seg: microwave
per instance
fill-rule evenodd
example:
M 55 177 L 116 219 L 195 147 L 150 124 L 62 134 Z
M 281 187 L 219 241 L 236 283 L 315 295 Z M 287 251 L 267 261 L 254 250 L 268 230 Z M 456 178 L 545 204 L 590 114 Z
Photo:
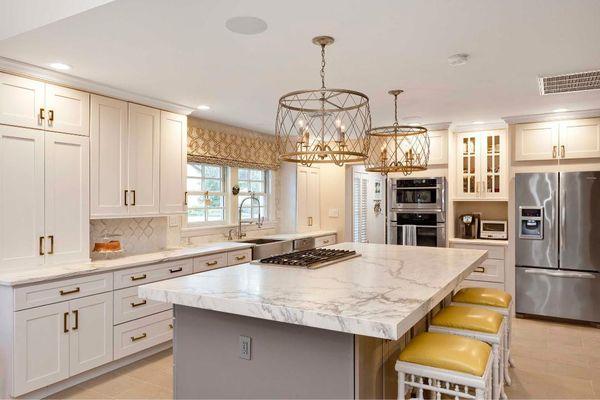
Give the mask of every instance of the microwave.
M 485 239 L 495 239 L 504 240 L 508 239 L 507 228 L 507 221 L 480 220 L 480 238 Z

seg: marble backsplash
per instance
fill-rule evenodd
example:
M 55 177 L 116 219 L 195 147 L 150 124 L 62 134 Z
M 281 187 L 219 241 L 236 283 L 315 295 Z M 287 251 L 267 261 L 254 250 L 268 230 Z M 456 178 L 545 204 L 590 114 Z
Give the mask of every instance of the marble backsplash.
M 120 256 L 132 255 L 153 252 L 162 250 L 167 247 L 167 217 L 157 217 L 153 218 L 133 218 L 90 220 L 90 251 L 93 250 L 94 243 L 103 241 L 104 234 L 115 234 L 120 236 L 112 238 L 121 242 L 122 247 L 125 251 Z M 91 252 L 91 259 L 100 259 L 106 256 Z

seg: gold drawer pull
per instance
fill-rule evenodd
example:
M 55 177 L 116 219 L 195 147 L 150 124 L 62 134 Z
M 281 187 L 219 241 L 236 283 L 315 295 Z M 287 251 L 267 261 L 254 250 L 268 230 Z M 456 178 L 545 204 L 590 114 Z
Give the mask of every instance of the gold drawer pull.
M 75 289 L 67 291 L 61 289 L 59 292 L 61 296 L 72 294 L 80 292 L 80 287 L 76 287 Z
M 75 317 L 75 324 L 73 328 L 72 326 L 72 330 L 77 330 L 79 327 L 79 310 L 74 310 L 73 313 Z
M 147 278 L 147 275 L 145 274 L 141 275 L 136 277 L 137 276 L 132 276 L 129 278 L 133 281 L 142 280 Z
M 171 273 L 175 273 L 180 272 L 184 269 L 181 267 L 180 267 L 176 269 L 169 269 L 170 274 Z
M 43 236 L 42 236 L 40 237 L 39 238 L 39 255 L 44 255 L 45 253 L 44 248 L 45 250 L 45 246 L 44 241 L 45 240 Z
M 206 266 L 213 266 L 218 264 L 218 261 L 215 260 L 215 261 L 206 262 L 206 264 L 205 262 Z
M 48 111 L 49 113 L 49 118 L 48 120 L 51 126 L 53 125 L 54 117 L 54 110 L 50 110 Z
M 63 315 L 63 331 L 64 333 L 68 333 L 69 332 L 68 325 L 68 319 L 69 313 L 67 312 L 66 311 Z
M 142 306 L 147 304 L 147 301 L 146 300 L 142 300 L 142 301 L 138 303 L 132 302 L 130 303 L 131 307 L 136 308 L 134 307 Z
M 240 261 L 246 259 L 246 256 L 244 255 L 242 256 L 237 256 L 234 258 L 238 261 Z
M 148 334 L 144 333 L 139 336 L 135 337 L 136 336 L 131 336 L 130 338 L 132 342 L 133 342 L 143 339 L 147 337 L 147 335 Z
M 485 273 L 485 267 L 476 267 L 474 271 L 475 272 L 481 273 Z
M 173 329 L 173 324 L 169 324 L 169 328 L 172 329 Z
M 323 244 L 328 244 L 329 242 L 329 240 L 325 240 L 324 239 Z

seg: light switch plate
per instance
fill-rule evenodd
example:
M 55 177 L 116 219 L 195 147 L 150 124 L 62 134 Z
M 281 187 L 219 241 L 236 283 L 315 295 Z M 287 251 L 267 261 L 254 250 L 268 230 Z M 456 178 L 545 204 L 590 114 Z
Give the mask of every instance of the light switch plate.
M 250 360 L 251 358 L 251 337 L 240 335 L 239 339 L 239 343 L 240 357 L 242 359 Z
M 339 209 L 337 208 L 330 208 L 328 211 L 328 217 L 333 218 L 338 218 L 339 216 Z
M 169 227 L 175 227 L 179 226 L 179 216 L 171 215 L 173 216 L 168 216 L 168 221 Z

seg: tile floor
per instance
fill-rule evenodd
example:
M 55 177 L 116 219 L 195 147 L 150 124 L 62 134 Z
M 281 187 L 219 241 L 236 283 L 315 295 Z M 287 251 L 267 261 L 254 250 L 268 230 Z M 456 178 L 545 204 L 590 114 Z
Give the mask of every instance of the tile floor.
M 511 369 L 513 384 L 506 389 L 509 399 L 600 399 L 600 329 L 588 327 L 525 319 L 515 319 L 513 325 L 513 339 L 512 350 L 516 367 Z M 172 356 L 170 350 L 162 352 L 151 357 L 52 396 L 55 399 L 172 399 Z

